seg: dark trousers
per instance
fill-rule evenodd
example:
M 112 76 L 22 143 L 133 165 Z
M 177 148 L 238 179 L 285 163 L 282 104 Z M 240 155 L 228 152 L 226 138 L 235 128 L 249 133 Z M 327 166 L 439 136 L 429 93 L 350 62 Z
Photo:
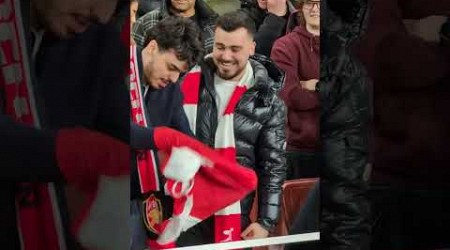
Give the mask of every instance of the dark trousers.
M 373 232 L 371 249 L 396 250 L 402 250 L 406 249 L 415 250 L 432 250 L 437 249 L 450 248 L 450 238 L 449 234 L 450 216 L 450 189 L 432 190 L 434 189 L 415 189 L 406 187 L 401 189 L 377 185 L 371 187 L 369 195 L 370 195 L 372 207 L 372 222 Z
M 304 178 L 314 178 L 319 177 L 319 172 L 321 165 L 322 161 L 322 157 L 321 153 L 317 152 L 288 151 L 287 151 L 286 155 L 288 168 L 287 173 L 287 180 L 290 180 Z
M 364 143 L 364 138 L 362 134 L 349 132 L 343 137 L 330 137 L 323 140 L 324 165 L 321 169 L 320 176 L 321 206 L 320 224 L 321 234 L 321 249 L 328 249 L 336 250 L 347 249 L 356 249 L 360 250 L 369 249 L 371 228 L 370 227 L 370 206 L 367 195 L 367 189 L 368 185 L 364 179 L 364 174 L 368 159 L 367 148 Z

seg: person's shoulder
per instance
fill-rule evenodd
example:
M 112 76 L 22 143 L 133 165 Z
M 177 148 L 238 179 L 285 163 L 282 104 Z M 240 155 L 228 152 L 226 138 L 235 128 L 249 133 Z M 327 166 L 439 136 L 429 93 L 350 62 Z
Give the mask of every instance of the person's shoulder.
M 282 50 L 284 51 L 289 50 L 288 44 L 292 43 L 292 39 L 294 38 L 292 34 L 293 33 L 289 33 L 282 36 L 275 40 L 274 45 L 273 43 L 273 48 L 278 48 L 276 49 Z
M 162 18 L 163 14 L 160 8 L 158 8 L 147 13 L 136 20 L 136 23 L 147 25 L 147 24 L 152 22 L 153 21 L 158 21 Z
M 272 79 L 275 83 L 279 83 L 284 81 L 285 74 L 284 73 L 276 64 L 272 59 L 263 55 L 258 54 L 254 54 L 250 59 L 250 62 L 256 75 L 259 70 L 263 74 L 268 76 L 268 78 Z

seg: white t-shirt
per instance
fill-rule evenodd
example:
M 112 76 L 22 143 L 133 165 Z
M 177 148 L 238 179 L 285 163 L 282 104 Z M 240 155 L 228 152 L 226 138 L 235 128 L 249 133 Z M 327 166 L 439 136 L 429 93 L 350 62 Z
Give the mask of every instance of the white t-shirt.
M 233 81 L 225 80 L 220 77 L 216 74 L 214 74 L 214 84 L 216 92 L 215 100 L 217 105 L 218 114 L 218 118 L 222 116 L 231 97 L 234 91 L 236 86 L 241 86 L 246 85 L 248 90 L 250 88 L 254 85 L 254 81 L 253 70 L 251 65 L 249 61 L 246 66 L 246 71 L 241 80 L 239 81 Z
M 228 81 L 221 78 L 216 74 L 214 76 L 214 84 L 216 92 L 215 100 L 217 105 L 218 115 L 219 118 L 222 115 L 225 110 L 228 103 L 234 91 L 236 86 L 238 85 L 238 81 Z

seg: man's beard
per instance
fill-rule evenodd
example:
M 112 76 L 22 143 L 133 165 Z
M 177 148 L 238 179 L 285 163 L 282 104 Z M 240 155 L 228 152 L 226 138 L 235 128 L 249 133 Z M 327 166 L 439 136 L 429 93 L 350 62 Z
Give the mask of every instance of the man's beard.
M 236 77 L 242 73 L 244 71 L 245 67 L 243 68 L 238 70 L 234 73 L 229 73 L 232 71 L 230 70 L 222 70 L 222 72 L 219 68 L 217 71 L 217 75 L 221 78 L 225 80 L 230 80 Z

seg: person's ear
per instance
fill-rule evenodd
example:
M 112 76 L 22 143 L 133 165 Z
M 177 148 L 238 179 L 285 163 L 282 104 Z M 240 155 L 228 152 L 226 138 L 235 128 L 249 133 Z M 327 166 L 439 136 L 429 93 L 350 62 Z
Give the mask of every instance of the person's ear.
M 147 51 L 153 54 L 153 53 L 158 51 L 158 44 L 156 40 L 151 40 L 146 47 Z
M 252 57 L 255 53 L 256 46 L 256 42 L 254 41 L 253 41 L 250 47 L 250 54 Z

